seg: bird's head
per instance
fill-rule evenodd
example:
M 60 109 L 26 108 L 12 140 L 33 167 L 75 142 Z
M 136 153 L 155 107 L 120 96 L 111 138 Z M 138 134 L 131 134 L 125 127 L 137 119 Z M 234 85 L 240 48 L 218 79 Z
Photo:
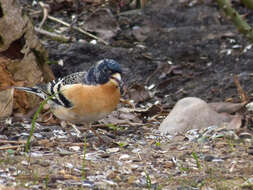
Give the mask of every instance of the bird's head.
M 110 80 L 116 84 L 119 85 L 121 84 L 121 77 L 122 71 L 120 66 L 119 63 L 114 60 L 110 59 L 104 59 L 99 61 L 98 61 L 94 67 L 94 72 L 93 72 L 96 83 L 100 84 L 104 84 L 108 82 Z

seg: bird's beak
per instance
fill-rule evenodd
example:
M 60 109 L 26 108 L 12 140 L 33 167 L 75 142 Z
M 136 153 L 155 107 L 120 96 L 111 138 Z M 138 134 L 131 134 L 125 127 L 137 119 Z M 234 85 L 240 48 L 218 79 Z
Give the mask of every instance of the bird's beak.
M 122 95 L 123 93 L 124 95 L 124 90 L 125 92 L 124 87 L 124 83 L 121 79 L 121 74 L 120 73 L 116 73 L 112 75 L 111 78 L 120 89 Z
M 116 73 L 114 74 L 110 77 L 114 80 L 120 85 L 121 81 L 121 74 L 120 73 Z

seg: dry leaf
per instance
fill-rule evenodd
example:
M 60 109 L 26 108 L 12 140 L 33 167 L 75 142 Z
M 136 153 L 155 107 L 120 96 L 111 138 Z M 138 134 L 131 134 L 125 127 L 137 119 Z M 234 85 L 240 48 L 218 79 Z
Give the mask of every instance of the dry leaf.
M 8 89 L 6 90 L 1 90 L 0 93 L 0 118 L 6 117 L 11 115 L 12 114 L 13 104 L 13 97 L 14 89 L 10 88 L 16 83 L 12 80 L 12 76 L 11 75 L 7 70 L 4 64 L 4 63 L 8 62 L 6 61 L 8 60 L 3 57 L 0 57 L 0 88 L 3 89 Z
M 128 92 L 129 96 L 129 99 L 131 99 L 135 101 L 135 103 L 139 103 L 147 100 L 151 97 L 150 96 L 148 92 L 144 87 L 144 86 L 138 84 L 134 84 L 134 85 L 130 87 Z
M 135 113 L 136 112 L 139 113 L 143 116 L 142 117 L 146 116 L 147 117 L 151 117 L 158 114 L 162 112 L 163 109 L 159 106 L 157 105 L 153 105 L 147 109 L 141 110 L 136 109 Z
M 3 118 L 11 115 L 12 114 L 13 102 L 13 93 L 14 89 L 7 89 L 9 90 L 1 91 L 0 92 L 0 118 Z
M 137 116 L 132 110 L 132 109 L 127 108 L 123 107 L 124 108 L 120 108 L 113 112 L 105 118 L 101 120 L 103 123 L 108 124 L 108 123 L 115 124 L 132 123 L 141 123 L 141 121 Z
M 233 129 L 237 130 L 241 128 L 242 124 L 242 119 L 240 115 L 237 115 L 233 116 L 232 120 L 229 122 L 226 128 L 229 129 Z
M 151 30 L 148 26 L 144 27 L 140 27 L 135 29 L 134 28 L 132 32 L 134 36 L 138 41 L 142 42 L 146 40 Z
M 236 113 L 234 112 L 238 111 L 245 106 L 246 102 L 242 103 L 238 103 L 222 102 L 215 102 L 213 103 L 208 103 L 209 106 L 215 111 L 219 113 Z
M 109 9 L 104 8 L 102 9 L 97 10 L 84 21 L 85 22 L 84 26 L 86 30 L 97 33 L 97 36 L 105 40 L 109 40 L 114 36 L 115 36 L 118 31 L 119 31 L 119 27 L 117 21 Z

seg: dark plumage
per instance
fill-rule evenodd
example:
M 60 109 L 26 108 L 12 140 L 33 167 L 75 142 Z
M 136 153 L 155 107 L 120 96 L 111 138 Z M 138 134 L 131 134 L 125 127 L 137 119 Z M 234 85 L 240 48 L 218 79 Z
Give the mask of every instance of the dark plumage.
M 86 84 L 104 84 L 109 81 L 110 77 L 111 76 L 116 73 L 122 73 L 122 71 L 119 64 L 115 61 L 111 59 L 106 59 L 99 61 L 96 65 L 90 68 L 84 82 Z

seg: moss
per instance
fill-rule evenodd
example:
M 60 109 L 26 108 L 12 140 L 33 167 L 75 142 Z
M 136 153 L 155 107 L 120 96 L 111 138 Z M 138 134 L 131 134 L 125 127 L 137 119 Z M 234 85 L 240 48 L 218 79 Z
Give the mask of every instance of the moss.
M 39 66 L 41 71 L 42 71 L 45 82 L 48 82 L 54 79 L 55 78 L 49 66 L 48 65 L 49 61 L 48 59 L 47 52 L 44 48 L 40 48 L 36 49 L 35 48 L 31 48 L 31 51 L 34 53 L 37 65 Z
M 26 13 L 25 9 L 21 9 L 21 16 L 22 18 L 27 15 L 27 11 Z
M 216 0 L 218 4 L 220 7 L 224 12 L 231 20 L 238 30 L 238 31 L 242 33 L 253 42 L 253 30 L 252 28 L 238 12 L 232 6 L 231 2 L 228 0 Z
M 47 64 L 50 65 L 57 64 L 57 61 L 47 61 Z
M 44 24 L 42 28 L 47 31 L 50 32 L 54 32 L 54 30 L 51 26 Z
M 31 49 L 34 54 L 36 58 L 37 63 L 41 66 L 45 63 L 48 62 L 48 61 L 45 55 L 45 52 L 42 52 L 37 50 L 33 48 L 34 49 Z
M 253 10 L 253 1 L 251 0 L 241 0 L 242 3 L 248 8 Z

